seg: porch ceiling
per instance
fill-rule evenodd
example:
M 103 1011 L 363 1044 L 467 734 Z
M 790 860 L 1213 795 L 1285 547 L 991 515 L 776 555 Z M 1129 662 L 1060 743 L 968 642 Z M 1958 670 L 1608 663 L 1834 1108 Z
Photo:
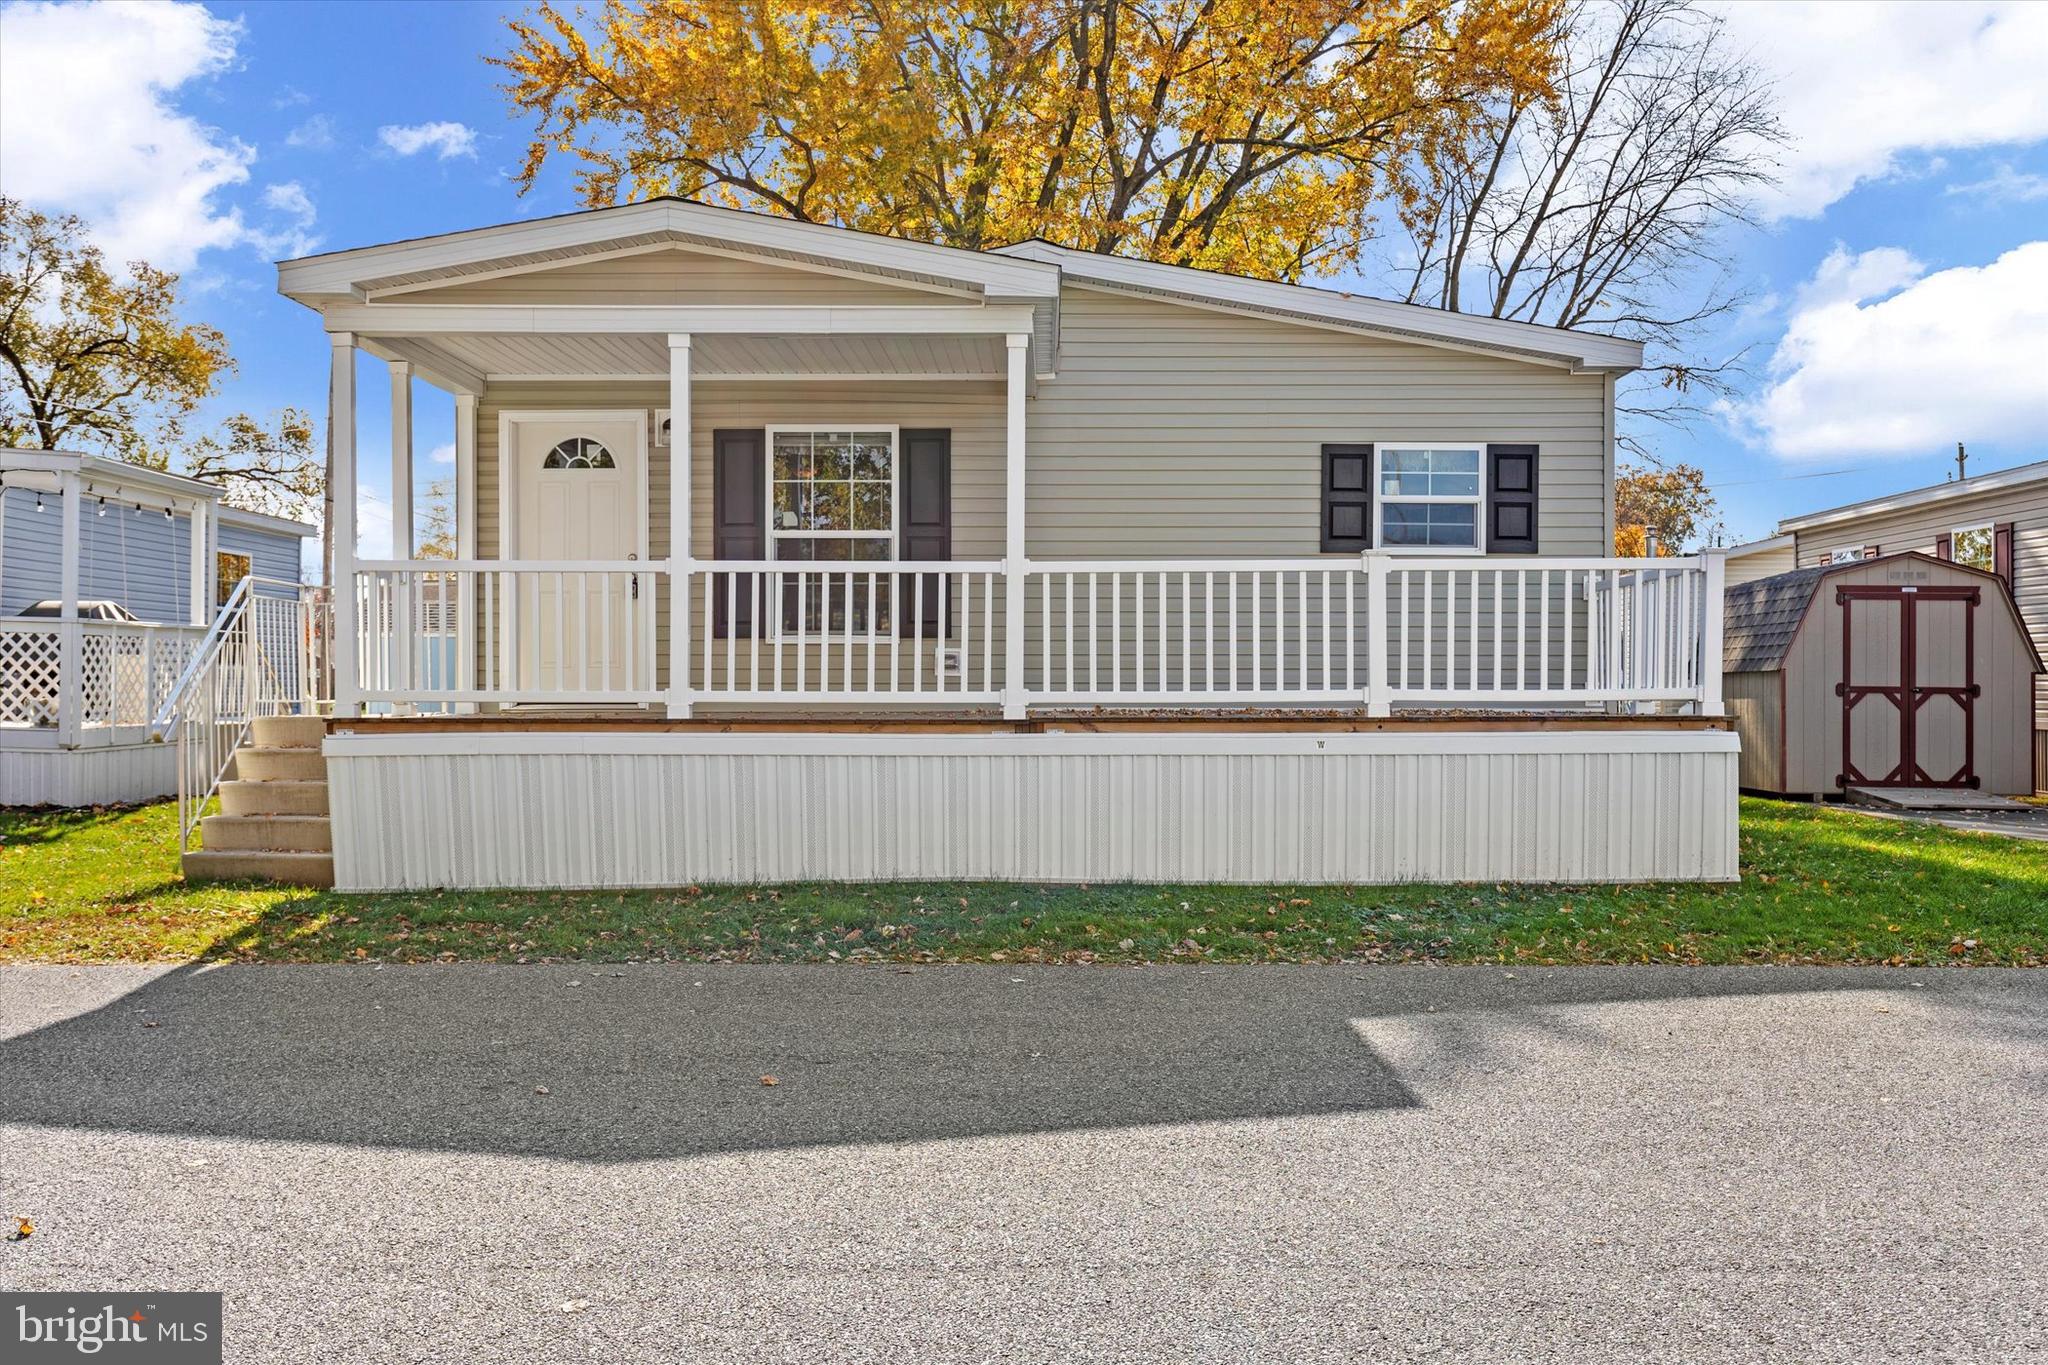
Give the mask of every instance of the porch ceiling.
M 999 336 L 909 335 L 754 336 L 705 334 L 694 341 L 691 359 L 693 377 L 700 381 L 833 377 L 999 379 L 1004 375 L 1004 342 Z M 669 359 L 666 338 L 657 334 L 466 334 L 434 338 L 379 338 L 379 349 L 429 365 L 448 360 L 493 383 L 530 379 L 600 379 L 667 380 Z

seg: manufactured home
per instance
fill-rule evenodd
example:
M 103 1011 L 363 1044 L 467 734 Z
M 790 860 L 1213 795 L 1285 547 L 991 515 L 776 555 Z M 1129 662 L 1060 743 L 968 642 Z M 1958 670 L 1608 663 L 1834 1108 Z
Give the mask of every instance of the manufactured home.
M 176 790 L 172 751 L 152 741 L 149 727 L 222 606 L 244 581 L 280 585 L 265 591 L 289 593 L 300 578 L 302 546 L 314 527 L 226 505 L 215 484 L 86 454 L 0 449 L 0 805 L 89 805 L 157 799 Z
M 276 781 L 232 784 L 219 844 L 257 855 L 265 813 L 330 811 L 273 848 L 345 888 L 664 885 L 704 881 L 921 877 L 1341 882 L 1735 877 L 1736 744 L 1720 703 L 1720 556 L 1619 561 L 1611 556 L 1615 380 L 1641 363 L 1637 343 L 1063 249 L 1038 242 L 971 252 L 667 199 L 285 261 L 279 287 L 317 318 L 329 355 L 337 543 L 334 713 L 324 724 L 266 723 L 237 767 Z M 457 558 L 420 559 L 402 508 L 389 560 L 355 554 L 356 397 L 364 378 L 393 385 L 392 487 L 412 486 L 411 394 L 417 380 L 453 396 Z
M 1777 531 L 1794 542 L 1794 564 L 1799 567 L 1844 563 L 1913 551 L 1984 570 L 1996 575 L 2008 588 L 2037 650 L 2048 652 L 2048 460 L 1781 519 Z M 2034 768 L 2048 784 L 2048 678 L 2036 681 L 2032 742 Z

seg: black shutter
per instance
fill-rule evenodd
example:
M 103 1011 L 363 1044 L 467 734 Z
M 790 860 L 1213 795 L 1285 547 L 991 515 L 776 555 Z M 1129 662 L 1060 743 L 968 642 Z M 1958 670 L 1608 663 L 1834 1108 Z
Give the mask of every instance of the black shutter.
M 1539 447 L 1532 444 L 1491 444 L 1487 446 L 1487 506 L 1488 532 L 1485 549 L 1490 554 L 1537 554 L 1538 466 Z
M 2009 591 L 2014 588 L 2014 524 L 2009 522 L 1995 524 L 1993 530 L 1993 571 L 2005 584 Z
M 716 430 L 713 434 L 713 559 L 718 560 L 760 560 L 766 558 L 765 509 L 765 432 L 760 430 Z M 759 593 L 757 576 L 743 577 L 734 591 L 733 620 L 728 621 L 726 575 L 716 575 L 713 580 L 713 637 L 746 637 L 754 634 L 754 599 Z
M 900 500 L 898 538 L 901 559 L 908 561 L 948 561 L 951 556 L 950 431 L 946 429 L 905 430 L 901 434 Z M 941 638 L 941 611 L 947 580 L 941 575 L 922 575 L 923 635 L 929 639 Z M 918 601 L 915 579 L 903 579 L 897 617 L 900 635 L 910 635 Z
M 1373 445 L 1367 444 L 1324 444 L 1322 448 L 1320 549 L 1326 553 L 1355 553 L 1373 548 L 1372 487 Z

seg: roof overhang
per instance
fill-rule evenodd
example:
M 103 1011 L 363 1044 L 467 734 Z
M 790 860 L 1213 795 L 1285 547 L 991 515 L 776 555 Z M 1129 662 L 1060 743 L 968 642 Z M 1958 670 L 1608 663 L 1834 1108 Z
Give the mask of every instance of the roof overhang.
M 1780 534 L 1794 533 L 1842 521 L 1957 500 L 2048 482 L 2048 461 L 2042 461 L 1946 483 L 1782 519 L 1777 523 Z
M 1795 537 L 1789 534 L 1780 534 L 1771 537 L 1730 547 L 1726 551 L 1727 558 L 1733 559 L 1755 554 L 1795 548 Z
M 216 507 L 215 516 L 219 523 L 244 527 L 254 530 L 310 538 L 319 534 L 318 527 L 296 520 L 224 504 Z
M 1472 315 L 1300 285 L 1278 283 L 1172 265 L 1098 254 L 1034 240 L 1000 248 L 995 254 L 1059 266 L 1067 282 L 1164 299 L 1185 304 L 1278 319 L 1568 367 L 1576 372 L 1624 373 L 1642 366 L 1643 344 L 1620 338 Z
M 559 266 L 592 254 L 675 247 L 738 252 L 799 267 L 851 272 L 997 301 L 1056 300 L 1060 271 L 1038 261 L 910 241 L 831 226 L 665 198 L 283 261 L 278 264 L 280 293 L 318 309 L 340 300 L 365 301 L 375 294 Z
M 101 491 L 111 493 L 118 489 L 127 497 L 143 491 L 171 501 L 217 503 L 223 491 L 211 482 L 99 456 L 74 452 L 7 449 L 0 451 L 0 471 L 9 487 L 37 488 L 44 491 L 56 488 L 58 475 L 75 473 Z

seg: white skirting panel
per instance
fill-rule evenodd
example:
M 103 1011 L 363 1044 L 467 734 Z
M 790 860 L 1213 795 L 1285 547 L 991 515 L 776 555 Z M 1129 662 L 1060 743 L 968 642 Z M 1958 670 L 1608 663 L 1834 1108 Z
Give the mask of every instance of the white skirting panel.
M 670 886 L 712 882 L 927 880 L 1284 882 L 1733 880 L 1737 875 L 1737 745 L 1730 731 L 1599 731 L 1493 734 L 1451 731 L 1190 738 L 1182 735 L 461 734 L 329 736 L 327 748 L 337 883 L 342 889 Z
M 176 795 L 176 754 L 173 746 L 160 743 L 93 746 L 69 750 L 52 747 L 15 748 L 0 740 L 0 806 L 55 805 L 69 807 L 138 803 Z

